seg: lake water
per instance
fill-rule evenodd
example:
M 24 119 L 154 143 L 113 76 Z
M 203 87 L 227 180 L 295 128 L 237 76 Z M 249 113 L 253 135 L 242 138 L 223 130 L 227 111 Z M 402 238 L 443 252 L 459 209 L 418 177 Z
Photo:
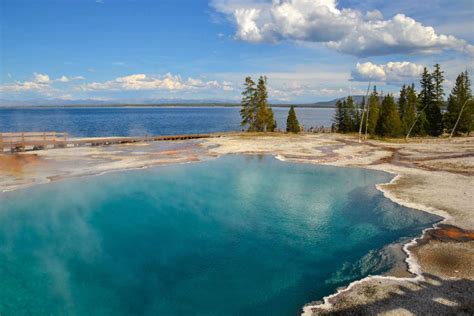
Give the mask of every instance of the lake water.
M 157 107 L 125 108 L 118 108 L 8 108 L 0 108 L 0 132 L 43 131 L 52 131 L 67 132 L 73 136 L 79 137 L 164 135 L 234 131 L 241 131 L 239 107 Z M 299 120 L 306 128 L 323 125 L 327 127 L 331 126 L 334 109 L 298 108 L 296 110 Z M 286 129 L 286 120 L 289 108 L 273 108 L 278 127 L 282 129 Z
M 390 268 L 393 259 L 382 250 L 385 245 L 419 235 L 424 228 L 432 225 L 438 217 L 403 207 L 391 202 L 375 189 L 375 184 L 390 181 L 391 175 L 367 170 L 281 162 L 269 156 L 227 156 L 198 163 L 115 173 L 98 176 L 67 180 L 0 195 L 0 315 L 297 315 L 304 304 L 334 292 L 337 288 L 369 274 L 381 273 Z

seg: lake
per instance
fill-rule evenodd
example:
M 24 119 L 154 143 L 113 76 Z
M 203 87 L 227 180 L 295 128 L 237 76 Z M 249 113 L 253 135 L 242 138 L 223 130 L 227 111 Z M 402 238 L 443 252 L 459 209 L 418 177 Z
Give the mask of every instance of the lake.
M 238 131 L 242 130 L 240 123 L 239 107 L 110 107 L 108 108 L 0 108 L 0 132 L 56 131 L 61 132 L 67 132 L 72 136 L 79 137 L 164 135 L 204 133 L 231 131 Z M 323 126 L 330 127 L 334 109 L 330 108 L 297 108 L 296 112 L 299 120 L 306 128 Z M 289 108 L 273 108 L 278 128 L 286 129 L 286 120 Z
M 395 259 L 384 250 L 384 246 L 419 236 L 423 229 L 440 220 L 437 216 L 403 207 L 388 200 L 375 188 L 375 184 L 389 181 L 393 177 L 386 173 L 367 170 L 282 162 L 270 156 L 244 156 L 233 155 L 197 163 L 167 166 L 59 181 L 22 190 L 0 194 L 0 315 L 297 315 L 304 304 L 334 292 L 337 288 L 369 274 L 383 273 L 392 267 Z

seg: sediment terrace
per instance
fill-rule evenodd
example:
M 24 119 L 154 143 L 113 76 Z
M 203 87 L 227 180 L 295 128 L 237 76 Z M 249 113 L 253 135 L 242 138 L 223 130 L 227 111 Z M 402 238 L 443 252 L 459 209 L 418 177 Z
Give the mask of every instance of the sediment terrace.
M 420 239 L 404 247 L 409 254 L 407 261 L 412 275 L 400 278 L 398 274 L 368 278 L 352 284 L 338 294 L 308 305 L 304 309 L 304 314 L 389 314 L 406 315 L 419 314 L 474 313 L 474 270 L 473 266 L 474 258 L 474 137 L 455 138 L 450 141 L 446 139 L 413 139 L 408 142 L 370 140 L 359 144 L 356 137 L 336 134 L 315 134 L 293 135 L 278 133 L 260 135 L 235 133 L 216 138 L 154 142 L 137 142 L 105 146 L 62 148 L 14 154 L 0 154 L 0 190 L 6 191 L 70 177 L 90 175 L 119 170 L 148 167 L 166 164 L 191 162 L 214 158 L 226 154 L 272 154 L 283 160 L 305 163 L 325 164 L 346 167 L 358 167 L 385 171 L 397 175 L 392 182 L 378 186 L 388 198 L 405 206 L 437 214 L 445 218 L 443 224 L 425 232 Z

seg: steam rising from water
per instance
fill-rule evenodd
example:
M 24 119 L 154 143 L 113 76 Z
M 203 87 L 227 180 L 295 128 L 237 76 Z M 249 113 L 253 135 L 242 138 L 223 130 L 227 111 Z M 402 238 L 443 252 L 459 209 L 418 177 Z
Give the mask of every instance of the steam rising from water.
M 0 313 L 67 314 L 149 314 L 172 315 L 195 314 L 264 314 L 281 315 L 296 314 L 304 304 L 333 292 L 335 288 L 368 274 L 380 273 L 390 268 L 393 259 L 379 253 L 385 245 L 414 236 L 439 218 L 399 206 L 384 198 L 375 188 L 375 183 L 387 182 L 391 177 L 384 173 L 364 170 L 284 163 L 270 157 L 231 156 L 196 164 L 171 166 L 64 181 L 0 195 Z

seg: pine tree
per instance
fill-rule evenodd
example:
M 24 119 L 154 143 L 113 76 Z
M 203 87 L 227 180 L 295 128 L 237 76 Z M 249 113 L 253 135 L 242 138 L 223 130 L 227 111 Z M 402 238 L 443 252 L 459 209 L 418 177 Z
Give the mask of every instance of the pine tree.
M 256 92 L 255 83 L 251 77 L 245 77 L 244 90 L 242 93 L 241 107 L 240 114 L 242 118 L 241 126 L 247 126 L 248 131 L 256 131 L 256 114 L 257 110 L 256 103 Z
M 287 121 L 287 129 L 286 127 L 287 132 L 289 132 L 298 133 L 300 130 L 300 126 L 296 116 L 296 112 L 295 111 L 294 106 L 291 106 L 288 114 Z
M 419 105 L 418 109 L 419 111 L 423 111 L 433 102 L 435 98 L 434 93 L 434 89 L 433 80 L 431 75 L 426 67 L 424 67 L 424 68 L 420 82 L 421 88 L 418 98 L 419 98 Z
M 400 115 L 400 119 L 403 121 L 407 108 L 407 88 L 405 84 L 402 87 L 401 91 L 400 89 L 400 95 L 398 101 L 398 110 Z
M 346 100 L 345 99 L 342 101 L 343 115 L 343 120 L 340 132 L 345 133 L 346 133 L 350 131 L 351 121 L 350 114 L 348 109 Z
M 443 132 L 443 119 L 440 107 L 435 103 L 431 103 L 426 109 L 425 112 L 427 124 L 427 133 L 432 136 L 438 136 L 442 134 Z
M 266 77 L 260 76 L 257 86 L 256 97 L 256 105 L 257 109 L 255 122 L 256 130 L 261 132 L 274 131 L 276 127 L 276 122 L 274 119 L 273 111 L 268 104 L 268 94 L 266 86 Z
M 443 119 L 441 111 L 441 107 L 443 106 L 444 98 L 443 81 L 444 83 L 444 73 L 441 69 L 439 64 L 435 64 L 434 68 L 435 68 L 432 74 L 434 89 L 434 102 L 432 106 L 427 108 L 430 110 L 427 113 L 427 119 L 429 123 L 430 129 L 430 134 L 434 136 L 440 136 L 443 132 Z
M 401 132 L 401 126 L 400 117 L 393 97 L 390 93 L 384 97 L 380 110 L 380 114 L 376 129 L 377 134 L 383 136 L 395 137 L 400 136 Z
M 277 127 L 277 124 L 275 118 L 274 120 L 274 115 L 273 111 L 271 107 L 268 107 L 267 110 L 267 131 L 270 132 L 274 132 Z
M 333 119 L 333 120 L 335 131 L 340 132 L 342 132 L 344 124 L 344 109 L 341 100 L 337 100 L 335 105 L 336 109 Z
M 435 136 L 439 136 L 442 132 L 442 116 L 435 89 L 434 76 L 428 72 L 427 68 L 425 67 L 420 81 L 421 89 L 419 99 L 420 110 L 424 112 L 425 117 L 419 116 L 424 126 L 424 128 L 429 135 Z M 435 80 L 440 80 L 440 77 Z
M 434 87 L 435 100 L 438 104 L 439 107 L 441 107 L 443 103 L 444 99 L 444 95 L 445 95 L 443 87 L 444 77 L 444 71 L 441 71 L 440 65 L 439 64 L 435 64 L 434 68 L 435 68 L 432 74 L 433 81 Z
M 457 76 L 455 85 L 452 90 L 448 99 L 447 113 L 445 115 L 445 126 L 450 133 L 459 116 L 462 107 L 465 103 L 464 109 L 460 118 L 456 131 L 469 134 L 474 126 L 473 122 L 474 108 L 474 101 L 465 101 L 472 99 L 471 81 L 470 81 L 468 72 L 466 71 Z
M 357 110 L 355 106 L 352 96 L 348 96 L 345 105 L 347 114 L 345 118 L 345 132 L 352 132 L 356 130 L 356 125 L 355 121 L 357 120 Z
M 430 104 L 434 99 L 434 90 L 433 81 L 429 72 L 427 68 L 425 67 L 421 76 L 420 84 L 421 88 L 420 92 L 418 95 L 417 118 L 418 117 L 416 124 L 418 128 L 418 132 L 417 134 L 422 136 L 426 134 L 429 128 L 428 126 L 428 122 L 426 118 L 426 110 Z
M 472 98 L 471 79 L 470 81 L 469 75 L 467 70 L 465 70 L 464 75 L 465 84 L 466 90 L 466 98 L 467 102 L 463 111 L 461 117 L 458 127 L 461 132 L 467 133 L 468 137 L 474 126 L 474 102 Z
M 415 122 L 417 106 L 417 97 L 414 84 L 406 87 L 406 104 L 404 114 L 402 120 L 402 125 L 403 133 L 406 135 L 413 124 Z M 418 134 L 417 125 L 412 132 L 414 134 Z
M 447 112 L 445 114 L 444 119 L 444 123 L 446 128 L 450 133 L 454 126 L 457 119 L 462 106 L 461 101 L 466 98 L 464 79 L 464 72 L 457 76 L 455 84 L 448 98 Z
M 368 112 L 367 129 L 369 134 L 374 135 L 377 124 L 377 122 L 379 118 L 379 99 L 378 94 L 375 85 L 373 91 L 369 97 L 368 104 Z

